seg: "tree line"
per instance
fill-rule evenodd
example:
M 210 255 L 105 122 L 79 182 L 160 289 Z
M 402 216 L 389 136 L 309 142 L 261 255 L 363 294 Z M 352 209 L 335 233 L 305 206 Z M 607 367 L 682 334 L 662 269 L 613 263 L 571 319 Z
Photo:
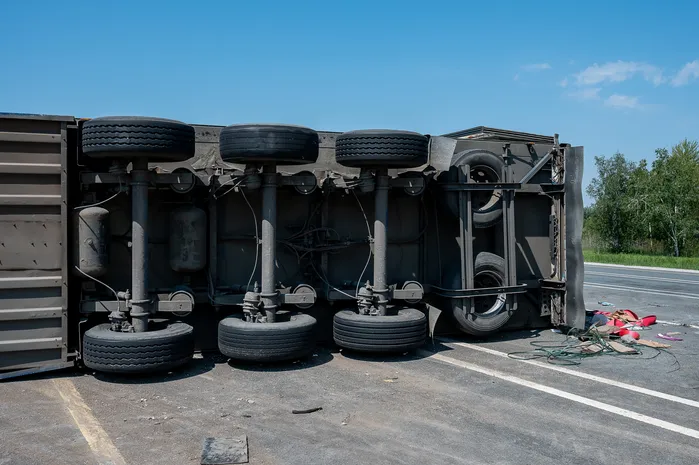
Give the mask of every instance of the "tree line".
M 639 162 L 630 161 L 620 152 L 609 157 L 595 156 L 597 174 L 586 190 L 595 203 L 585 209 L 584 228 L 583 234 L 586 247 L 610 252 L 663 253 L 678 256 L 697 255 L 699 251 L 699 143 L 685 139 L 668 150 L 664 148 L 655 150 L 655 158 L 650 164 L 644 159 Z

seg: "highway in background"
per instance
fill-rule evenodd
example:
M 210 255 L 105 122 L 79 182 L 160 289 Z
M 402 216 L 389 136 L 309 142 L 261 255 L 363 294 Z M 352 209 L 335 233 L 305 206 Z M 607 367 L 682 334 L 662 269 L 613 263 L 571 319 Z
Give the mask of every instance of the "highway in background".
M 603 301 L 612 303 L 618 308 L 630 308 L 640 315 L 655 314 L 660 320 L 682 324 L 699 325 L 699 272 L 679 270 L 641 268 L 585 263 L 584 292 L 587 309 L 604 309 L 598 302 Z

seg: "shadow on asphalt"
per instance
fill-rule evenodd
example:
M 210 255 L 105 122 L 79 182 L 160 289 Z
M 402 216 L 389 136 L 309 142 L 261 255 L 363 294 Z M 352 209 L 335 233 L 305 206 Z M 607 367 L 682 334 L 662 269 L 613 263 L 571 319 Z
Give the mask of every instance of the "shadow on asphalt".
M 344 349 L 335 348 L 336 353 L 349 359 L 366 362 L 408 362 L 422 359 L 427 356 L 422 354 L 418 351 L 420 350 L 403 353 L 369 353 L 359 352 L 348 349 Z M 429 343 L 422 347 L 424 349 L 428 349 Z
M 333 360 L 333 355 L 329 350 L 317 347 L 311 356 L 302 359 L 284 362 L 266 363 L 252 362 L 233 360 L 228 361 L 228 365 L 233 368 L 245 371 L 264 372 L 284 372 L 302 370 L 325 364 Z
M 226 359 L 219 354 L 211 353 L 204 353 L 202 358 L 197 358 L 193 359 L 187 364 L 181 367 L 165 372 L 157 372 L 145 374 L 120 374 L 96 372 L 86 368 L 80 370 L 84 373 L 91 374 L 97 379 L 101 381 L 120 384 L 159 384 L 188 378 L 200 375 L 211 371 L 218 364 L 225 363 Z

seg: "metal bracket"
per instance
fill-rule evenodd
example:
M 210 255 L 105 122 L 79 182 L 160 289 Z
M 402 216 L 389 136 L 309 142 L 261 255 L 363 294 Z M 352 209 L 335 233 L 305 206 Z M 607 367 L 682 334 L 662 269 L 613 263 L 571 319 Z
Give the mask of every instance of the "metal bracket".
M 100 173 L 86 172 L 80 174 L 80 178 L 81 184 L 89 185 L 94 184 L 130 184 L 130 175 L 122 175 L 107 173 Z M 158 184 L 182 184 L 187 185 L 195 182 L 195 175 L 190 172 L 166 173 L 157 173 L 149 171 L 149 181 Z
M 81 302 L 80 307 L 80 312 L 84 314 L 95 313 L 109 313 L 117 310 L 120 305 L 122 310 L 127 309 L 123 301 L 108 301 L 86 300 Z M 153 308 L 155 312 L 174 312 L 178 313 L 191 312 L 194 306 L 192 302 L 188 300 L 176 301 L 162 301 L 158 300 L 153 303 Z
M 495 183 L 470 183 L 466 184 L 456 183 L 443 183 L 439 184 L 442 189 L 448 191 L 474 191 L 472 190 L 481 191 L 504 190 L 517 190 L 521 189 L 522 185 L 521 183 L 507 182 L 497 182 Z
M 545 156 L 540 159 L 520 181 L 522 184 L 526 184 L 542 169 L 544 165 L 550 161 L 553 155 L 557 148 L 554 148 L 547 152 Z
M 556 291 L 566 291 L 566 281 L 562 281 L 550 279 L 540 279 L 539 281 L 541 289 Z
M 423 177 L 399 177 L 397 178 L 391 178 L 389 181 L 389 186 L 393 188 L 421 188 L 425 186 L 425 183 Z
M 295 175 L 291 176 L 285 176 L 281 177 L 278 181 L 278 186 L 300 186 L 305 187 L 317 184 L 317 178 L 313 175 Z
M 518 284 L 520 285 L 472 289 L 442 289 L 428 285 L 426 285 L 426 292 L 433 293 L 444 297 L 456 299 L 489 296 L 504 294 L 519 294 L 526 293 L 528 290 L 526 284 Z
M 416 303 L 423 299 L 425 292 L 423 288 L 419 283 L 414 283 L 418 285 L 406 285 L 403 289 L 398 289 L 396 285 L 392 285 L 388 286 L 389 290 L 389 300 L 403 300 L 410 303 Z M 356 291 L 354 288 L 345 290 L 341 289 L 337 290 L 331 289 L 328 290 L 326 298 L 329 301 L 339 301 L 356 300 Z

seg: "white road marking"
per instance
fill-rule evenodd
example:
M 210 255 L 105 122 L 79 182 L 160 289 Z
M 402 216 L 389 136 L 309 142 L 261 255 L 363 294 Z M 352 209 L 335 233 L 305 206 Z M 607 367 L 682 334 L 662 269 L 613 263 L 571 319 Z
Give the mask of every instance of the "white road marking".
M 53 382 L 73 419 L 91 449 L 99 459 L 99 464 L 122 465 L 127 465 L 127 463 L 98 421 L 93 414 L 89 406 L 88 407 L 70 379 L 54 379 Z
M 485 375 L 500 379 L 515 384 L 526 387 L 558 397 L 634 420 L 684 435 L 692 438 L 699 439 L 699 431 L 652 417 L 636 412 L 618 407 L 551 387 L 537 383 L 528 381 L 499 371 L 486 368 L 436 353 L 429 352 L 424 350 L 419 350 L 418 353 L 426 358 L 446 363 Z
M 601 263 L 591 262 L 585 262 L 585 265 L 600 266 L 600 267 L 619 268 L 638 269 L 642 270 L 674 272 L 678 273 L 699 274 L 699 270 L 692 270 L 672 268 L 653 267 L 645 266 L 640 266 L 622 265 Z
M 441 341 L 469 349 L 516 361 L 563 373 L 585 379 L 605 384 L 643 394 L 693 407 L 699 408 L 699 401 L 696 401 L 633 385 L 570 369 L 537 361 L 516 359 L 509 357 L 507 353 L 472 344 L 455 341 L 447 339 L 440 339 Z
M 699 325 L 686 324 L 677 322 L 673 322 L 662 320 L 656 320 L 656 323 L 661 324 L 674 326 L 678 326 L 687 327 L 695 329 L 699 329 Z
M 642 293 L 666 296 L 670 295 L 678 297 L 693 299 L 699 300 L 699 294 L 689 294 L 673 292 L 669 291 L 653 290 L 649 290 L 641 288 L 629 287 L 624 286 L 604 285 L 595 283 L 583 282 L 584 286 L 621 291 L 632 291 Z
M 215 381 L 215 380 L 212 376 L 205 374 L 201 374 L 197 376 L 206 379 L 210 381 Z
M 604 276 L 614 277 L 621 278 L 631 278 L 639 280 L 652 281 L 658 281 L 671 283 L 699 285 L 699 280 L 689 280 L 683 279 L 669 278 L 649 276 L 622 274 L 602 272 L 590 271 L 585 271 L 585 275 Z

